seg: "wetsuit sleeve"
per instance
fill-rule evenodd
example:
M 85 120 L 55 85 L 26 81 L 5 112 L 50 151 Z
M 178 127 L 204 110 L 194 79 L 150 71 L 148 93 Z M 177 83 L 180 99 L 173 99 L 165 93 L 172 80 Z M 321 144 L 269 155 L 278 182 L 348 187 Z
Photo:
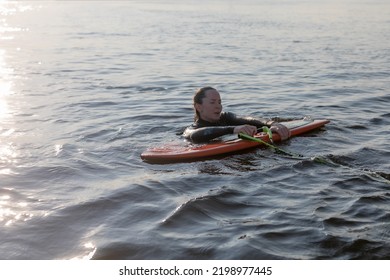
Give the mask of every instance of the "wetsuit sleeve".
M 268 119 L 262 118 L 256 118 L 244 116 L 238 116 L 232 113 L 227 113 L 226 116 L 226 120 L 229 124 L 237 126 L 238 125 L 244 125 L 244 124 L 248 125 L 252 125 L 258 127 L 269 126 L 269 128 L 274 121 Z
M 197 128 L 190 126 L 192 127 L 189 127 L 184 131 L 183 136 L 188 139 L 195 143 L 207 142 L 215 138 L 220 137 L 227 134 L 233 134 L 234 130 L 234 126 L 223 126 L 209 127 Z

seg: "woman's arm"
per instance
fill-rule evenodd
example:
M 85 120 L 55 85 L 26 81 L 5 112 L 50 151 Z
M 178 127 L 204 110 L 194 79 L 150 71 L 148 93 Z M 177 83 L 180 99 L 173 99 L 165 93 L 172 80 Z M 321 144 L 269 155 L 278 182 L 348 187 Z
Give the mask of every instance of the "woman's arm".
M 269 119 L 261 118 L 256 118 L 248 116 L 238 116 L 230 112 L 225 114 L 225 121 L 232 125 L 245 125 L 243 124 L 256 126 L 258 128 L 265 126 L 266 126 L 270 127 L 273 122 L 274 124 L 274 121 Z
M 282 140 L 284 140 L 288 139 L 291 135 L 289 129 L 282 124 L 276 121 L 264 119 L 264 118 L 243 117 L 230 113 L 229 112 L 226 116 L 228 122 L 235 125 L 246 124 L 255 126 L 258 128 L 265 126 L 270 127 L 272 132 L 276 132 L 280 135 Z
M 283 125 L 272 120 L 262 118 L 244 117 L 239 117 L 232 113 L 224 113 L 221 119 L 220 126 L 213 126 L 197 127 L 197 125 L 193 125 L 189 127 L 184 131 L 183 136 L 188 139 L 195 143 L 207 142 L 213 139 L 229 134 L 237 134 L 241 132 L 250 135 L 256 134 L 256 127 L 259 128 L 263 126 L 269 126 L 273 132 L 277 132 L 281 137 L 283 141 L 289 137 L 290 137 L 290 133 L 288 129 Z
M 224 135 L 231 134 L 233 134 L 235 126 L 221 126 L 209 127 L 195 128 L 191 126 L 186 129 L 183 134 L 185 138 L 190 140 L 195 143 L 207 142 L 215 138 L 220 137 Z
M 183 136 L 195 143 L 207 142 L 215 138 L 221 137 L 221 136 L 229 134 L 235 134 L 244 133 L 253 136 L 257 131 L 256 126 L 250 125 L 241 125 L 237 126 L 228 126 L 210 127 L 196 128 L 192 126 L 188 128 L 184 131 Z

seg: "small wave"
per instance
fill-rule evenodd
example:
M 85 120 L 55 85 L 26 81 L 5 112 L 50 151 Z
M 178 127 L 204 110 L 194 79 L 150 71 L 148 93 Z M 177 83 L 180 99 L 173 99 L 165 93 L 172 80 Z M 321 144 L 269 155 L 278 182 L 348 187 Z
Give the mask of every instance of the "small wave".
M 346 219 L 338 217 L 333 217 L 326 219 L 322 222 L 327 226 L 335 226 L 340 227 L 338 226 L 348 227 L 352 227 L 357 226 L 361 224 L 360 222 Z
M 361 238 L 353 239 L 328 234 L 320 241 L 314 244 L 319 247 L 317 259 L 383 259 L 390 259 L 390 247 L 387 245 L 384 246 L 382 242 L 377 242 Z M 322 249 L 327 253 L 321 254 L 321 249 Z
M 377 152 L 373 149 L 369 148 L 363 148 L 356 152 L 349 155 L 329 155 L 325 157 L 329 161 L 337 166 L 347 168 L 357 174 L 364 177 L 353 179 L 357 182 L 358 181 L 364 183 L 366 179 L 387 183 L 385 184 L 390 184 L 390 174 L 382 171 L 374 170 L 371 168 L 367 168 L 363 165 L 372 165 L 366 160 L 371 158 L 377 162 L 377 158 L 370 156 L 361 155 L 361 153 L 367 153 L 367 152 L 371 154 Z M 365 159 L 364 163 L 359 164 L 359 159 Z
M 368 196 L 364 196 L 360 198 L 359 198 L 358 202 L 364 204 L 372 204 L 385 203 L 389 203 L 390 201 L 390 193 L 385 193 L 387 194 L 379 195 Z
M 186 201 L 178 206 L 169 216 L 162 220 L 162 224 L 164 227 L 169 226 L 173 226 L 177 227 L 181 224 L 187 224 L 185 225 L 195 224 L 198 222 L 202 223 L 202 221 L 210 219 L 217 221 L 221 218 L 219 216 L 215 216 L 211 213 L 217 213 L 222 212 L 227 214 L 233 211 L 234 212 L 239 210 L 243 205 L 239 203 L 232 202 L 227 200 L 229 197 L 238 193 L 237 191 L 229 189 L 224 187 L 219 189 L 215 192 L 210 192 L 206 194 L 191 198 Z M 213 209 L 218 209 L 217 211 L 213 211 Z
M 74 106 L 78 106 L 88 108 L 103 107 L 110 106 L 114 106 L 119 105 L 115 102 L 109 101 L 90 101 L 86 102 L 81 102 L 71 105 Z
M 96 251 L 92 259 L 97 260 L 111 260 L 140 259 L 151 259 L 149 258 L 157 259 L 166 258 L 168 252 L 163 247 L 159 247 L 152 244 L 147 240 L 140 240 L 136 237 L 130 238 L 128 242 L 118 242 L 114 241 L 101 245 Z
M 167 87 L 157 86 L 140 86 L 128 85 L 124 85 L 122 86 L 107 86 L 106 89 L 109 90 L 125 90 L 119 93 L 123 94 L 123 95 L 132 93 L 136 94 L 140 93 L 153 92 L 163 92 L 169 89 Z

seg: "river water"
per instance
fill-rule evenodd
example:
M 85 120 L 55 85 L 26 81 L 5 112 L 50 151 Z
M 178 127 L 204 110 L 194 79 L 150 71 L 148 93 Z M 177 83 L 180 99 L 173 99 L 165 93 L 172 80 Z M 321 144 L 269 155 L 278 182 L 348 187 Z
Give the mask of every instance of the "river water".
M 0 259 L 390 259 L 390 77 L 390 3 L 386 1 L 254 1 L 172 1 L 0 1 Z M 170 143 L 186 145 L 178 133 L 193 122 L 192 97 L 196 89 L 208 85 L 220 90 L 225 110 L 238 114 L 267 117 L 330 119 L 325 128 L 280 144 L 281 148 L 304 155 L 304 159 L 291 159 L 264 148 L 216 159 L 176 164 L 150 164 L 142 161 L 140 155 L 145 149 Z M 316 162 L 315 157 L 324 157 L 325 163 Z

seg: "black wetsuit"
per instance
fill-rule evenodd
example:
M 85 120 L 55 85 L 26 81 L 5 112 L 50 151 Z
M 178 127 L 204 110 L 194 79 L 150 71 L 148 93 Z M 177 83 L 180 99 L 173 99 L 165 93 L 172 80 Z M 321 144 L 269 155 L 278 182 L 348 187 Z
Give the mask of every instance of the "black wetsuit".
M 218 122 L 208 122 L 204 120 L 200 119 L 198 120 L 184 131 L 183 136 L 188 139 L 195 143 L 207 142 L 215 138 L 220 137 L 227 134 L 233 134 L 235 126 L 244 125 L 246 124 L 255 126 L 259 128 L 265 126 L 270 126 L 273 121 L 268 119 L 261 118 L 243 117 L 239 117 L 232 113 L 226 112 L 222 112 L 220 118 Z

